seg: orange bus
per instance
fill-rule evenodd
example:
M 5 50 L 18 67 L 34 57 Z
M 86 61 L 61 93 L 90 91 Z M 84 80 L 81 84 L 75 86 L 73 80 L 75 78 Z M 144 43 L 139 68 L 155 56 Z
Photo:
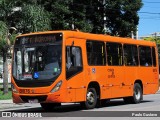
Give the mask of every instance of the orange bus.
M 46 32 L 40 32 L 21 35 L 16 38 L 14 47 L 12 69 L 12 75 L 11 77 L 13 101 L 15 103 L 39 103 L 45 110 L 49 110 L 64 103 L 72 102 L 73 103 L 81 103 L 85 108 L 90 109 L 101 103 L 103 105 L 107 100 L 117 98 L 123 98 L 125 103 L 139 103 L 143 100 L 143 95 L 156 93 L 159 88 L 159 84 L 158 57 L 156 45 L 155 43 L 141 40 L 135 40 L 128 38 L 112 37 L 114 36 L 92 34 L 75 31 L 48 31 Z

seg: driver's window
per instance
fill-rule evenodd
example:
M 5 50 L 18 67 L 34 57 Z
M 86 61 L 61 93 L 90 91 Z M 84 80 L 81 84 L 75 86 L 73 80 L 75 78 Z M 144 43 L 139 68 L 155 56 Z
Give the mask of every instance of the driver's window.
M 67 79 L 81 71 L 82 71 L 82 59 L 81 48 L 79 47 L 67 46 L 66 49 L 66 77 Z
M 14 65 L 13 69 L 14 67 L 13 71 L 13 75 L 16 76 L 17 79 L 21 79 L 22 75 L 22 54 L 20 49 L 15 49 L 15 61 Z

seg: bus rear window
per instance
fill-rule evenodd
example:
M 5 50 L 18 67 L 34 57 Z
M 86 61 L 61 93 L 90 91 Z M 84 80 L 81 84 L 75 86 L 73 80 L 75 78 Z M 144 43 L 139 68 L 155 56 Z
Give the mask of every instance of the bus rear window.
M 152 61 L 154 68 L 156 65 L 156 58 L 155 49 L 156 48 L 152 47 Z
M 139 46 L 139 50 L 140 64 L 142 66 L 152 66 L 152 61 L 151 52 L 151 48 L 149 47 L 143 46 Z

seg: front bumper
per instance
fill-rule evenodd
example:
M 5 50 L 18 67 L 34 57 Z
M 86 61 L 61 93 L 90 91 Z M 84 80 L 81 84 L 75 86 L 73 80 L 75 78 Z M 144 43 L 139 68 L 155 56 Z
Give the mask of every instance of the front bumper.
M 12 96 L 14 104 L 15 103 L 28 103 L 33 100 L 37 100 L 38 103 L 58 103 L 65 102 L 69 101 L 65 98 L 67 98 L 65 93 L 65 91 L 63 91 L 63 94 L 60 94 L 60 92 L 51 93 L 41 94 L 25 94 L 13 93 L 12 91 Z

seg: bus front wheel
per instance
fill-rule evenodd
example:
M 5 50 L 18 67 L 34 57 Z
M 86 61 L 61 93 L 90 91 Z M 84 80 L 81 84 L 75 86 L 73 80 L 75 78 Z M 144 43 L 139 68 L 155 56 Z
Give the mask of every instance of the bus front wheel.
M 86 101 L 81 103 L 81 105 L 87 109 L 91 109 L 95 108 L 95 107 L 97 103 L 97 94 L 95 88 L 88 88 L 86 96 Z

